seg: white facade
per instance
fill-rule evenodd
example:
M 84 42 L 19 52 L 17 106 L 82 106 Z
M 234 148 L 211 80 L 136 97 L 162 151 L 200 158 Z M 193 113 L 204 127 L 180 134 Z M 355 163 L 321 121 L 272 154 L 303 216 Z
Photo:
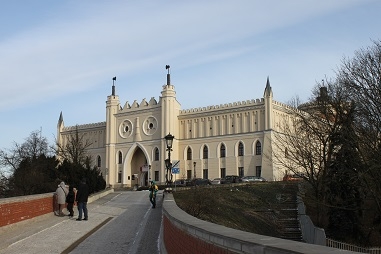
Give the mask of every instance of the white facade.
M 127 102 L 121 107 L 119 96 L 115 95 L 115 86 L 112 87 L 112 94 L 106 98 L 106 122 L 65 127 L 62 114 L 57 125 L 58 132 L 57 141 L 64 145 L 69 135 L 73 135 L 77 131 L 93 144 L 87 149 L 89 154 L 93 157 L 94 162 L 101 170 L 107 184 L 113 187 L 128 187 L 138 184 L 143 186 L 148 184 L 148 178 L 154 180 L 160 184 L 164 184 L 166 171 L 164 160 L 168 158 L 164 136 L 170 133 L 175 137 L 171 154 L 171 161 L 180 160 L 179 166 L 180 172 L 174 176 L 172 180 L 183 178 L 206 178 L 211 179 L 228 175 L 258 175 L 270 180 L 281 180 L 284 174 L 283 170 L 277 168 L 276 164 L 272 159 L 272 149 L 273 131 L 277 130 L 281 121 L 287 114 L 287 105 L 274 101 L 271 87 L 268 79 L 262 98 L 253 100 L 182 110 L 179 103 L 176 99 L 175 87 L 170 84 L 168 75 L 168 83 L 163 88 L 158 102 L 153 96 L 148 102 L 144 99 L 138 104 L 135 100 L 131 105 Z

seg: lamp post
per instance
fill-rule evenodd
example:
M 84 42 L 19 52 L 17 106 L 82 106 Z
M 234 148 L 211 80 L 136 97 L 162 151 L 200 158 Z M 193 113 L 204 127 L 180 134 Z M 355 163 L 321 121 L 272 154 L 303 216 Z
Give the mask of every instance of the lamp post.
M 148 187 L 150 184 L 150 179 L 151 181 L 150 177 L 151 165 L 149 165 L 148 168 Z
M 194 170 L 194 178 L 196 178 L 196 162 L 193 162 Z
M 166 145 L 168 153 L 168 157 L 169 158 L 165 159 L 166 173 L 166 184 L 168 188 L 172 180 L 172 175 L 171 168 L 172 170 L 172 165 L 171 161 L 170 156 L 172 149 L 173 142 L 174 136 L 169 133 L 169 134 L 165 136 Z
M 107 185 L 109 185 L 108 172 L 108 168 L 105 168 L 105 175 L 106 187 L 110 187 Z

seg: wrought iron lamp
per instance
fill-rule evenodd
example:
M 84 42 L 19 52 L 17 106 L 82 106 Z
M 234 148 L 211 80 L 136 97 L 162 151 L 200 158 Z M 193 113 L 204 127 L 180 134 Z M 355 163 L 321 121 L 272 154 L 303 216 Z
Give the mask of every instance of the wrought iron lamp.
M 165 136 L 166 145 L 168 153 L 168 157 L 169 158 L 165 159 L 166 173 L 166 184 L 168 188 L 169 186 L 172 181 L 172 175 L 171 168 L 172 170 L 172 165 L 170 157 L 172 149 L 173 142 L 174 136 L 169 133 L 169 134 Z

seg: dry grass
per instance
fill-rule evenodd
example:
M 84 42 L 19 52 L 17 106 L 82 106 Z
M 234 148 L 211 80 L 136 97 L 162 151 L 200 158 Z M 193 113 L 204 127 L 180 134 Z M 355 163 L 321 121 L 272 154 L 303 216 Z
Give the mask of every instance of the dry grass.
M 281 237 L 280 227 L 277 221 L 284 216 L 281 211 L 280 207 L 287 196 L 296 194 L 297 188 L 293 188 L 294 184 L 282 182 L 268 182 L 264 183 L 244 184 L 232 186 L 225 185 L 208 187 L 199 187 L 175 192 L 174 197 L 178 206 L 188 213 L 200 219 L 228 227 L 244 231 L 270 236 Z
M 219 186 L 190 188 L 186 190 L 181 190 L 174 193 L 174 197 L 177 204 L 183 210 L 191 215 L 203 220 L 228 227 L 240 230 L 258 234 L 282 238 L 281 233 L 282 229 L 279 220 L 288 216 L 283 214 L 281 209 L 283 204 L 291 195 L 296 195 L 297 189 L 297 183 L 293 182 L 263 182 L 265 183 L 243 184 L 234 186 L 224 185 Z M 376 204 L 365 202 L 361 224 L 361 228 L 364 232 L 361 238 L 355 239 L 349 235 L 342 241 L 359 246 L 380 246 L 381 242 L 381 231 L 379 226 L 374 225 L 374 219 L 376 216 L 374 206 Z M 318 222 L 316 203 L 311 195 L 307 194 L 304 200 L 307 208 L 306 212 L 311 218 L 315 225 L 325 228 L 328 222 L 328 211 L 322 213 L 320 217 L 321 225 Z M 330 235 L 328 237 L 338 240 L 340 238 Z M 322 205 L 320 205 L 320 210 L 324 210 Z

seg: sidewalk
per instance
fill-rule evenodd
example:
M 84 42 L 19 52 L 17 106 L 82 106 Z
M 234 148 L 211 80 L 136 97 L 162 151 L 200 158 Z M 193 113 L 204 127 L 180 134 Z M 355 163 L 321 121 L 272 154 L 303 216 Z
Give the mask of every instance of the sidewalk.
M 75 216 L 71 219 L 67 216 L 63 217 L 59 217 L 51 213 L 18 223 L 0 228 L 0 253 L 37 253 L 69 253 L 77 244 L 106 223 L 113 218 L 121 214 L 125 210 L 120 208 L 115 207 L 103 206 L 111 199 L 120 193 L 113 192 L 88 204 L 89 216 L 89 221 L 76 221 L 79 212 L 75 209 Z

